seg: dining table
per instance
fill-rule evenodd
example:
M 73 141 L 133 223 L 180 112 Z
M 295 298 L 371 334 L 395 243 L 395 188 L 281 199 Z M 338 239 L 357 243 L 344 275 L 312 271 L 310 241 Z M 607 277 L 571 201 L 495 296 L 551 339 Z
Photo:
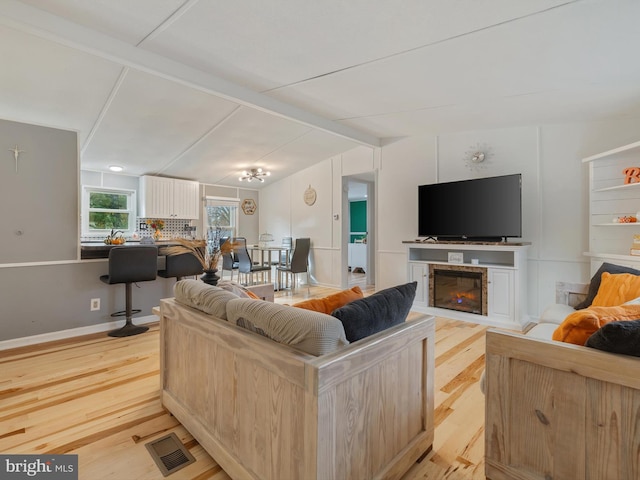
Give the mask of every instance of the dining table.
M 287 245 L 262 246 L 258 244 L 255 244 L 246 246 L 254 263 L 258 263 L 261 265 L 272 265 L 272 252 L 277 252 L 278 257 L 277 265 L 288 266 L 289 262 L 290 254 L 292 247 Z M 284 264 L 283 260 L 284 257 Z

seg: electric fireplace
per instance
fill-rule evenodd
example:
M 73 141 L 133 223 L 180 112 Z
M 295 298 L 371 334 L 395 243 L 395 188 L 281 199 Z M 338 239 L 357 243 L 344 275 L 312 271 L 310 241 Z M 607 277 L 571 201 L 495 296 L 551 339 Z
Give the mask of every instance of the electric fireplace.
M 481 315 L 487 315 L 487 272 L 486 268 L 471 267 L 458 265 L 454 266 L 448 265 L 430 265 L 429 280 L 430 295 L 429 304 L 434 307 Z

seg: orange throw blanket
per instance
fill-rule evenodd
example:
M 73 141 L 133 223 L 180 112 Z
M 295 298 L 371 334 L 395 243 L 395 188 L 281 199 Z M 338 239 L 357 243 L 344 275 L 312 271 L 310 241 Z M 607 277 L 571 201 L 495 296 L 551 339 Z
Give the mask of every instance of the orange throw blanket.
M 553 340 L 580 345 L 584 345 L 587 339 L 601 327 L 606 324 L 615 321 L 633 320 L 640 319 L 640 304 L 630 304 L 630 305 L 608 306 L 610 307 L 598 306 L 593 306 L 583 310 L 579 310 L 567 316 L 565 319 L 553 333 Z

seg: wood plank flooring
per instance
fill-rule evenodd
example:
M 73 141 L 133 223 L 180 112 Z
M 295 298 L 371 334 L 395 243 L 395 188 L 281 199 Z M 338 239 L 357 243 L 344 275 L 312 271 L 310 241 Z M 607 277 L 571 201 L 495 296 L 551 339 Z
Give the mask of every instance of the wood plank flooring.
M 0 453 L 79 454 L 79 478 L 89 480 L 139 480 L 164 478 L 143 445 L 147 442 L 174 431 L 196 458 L 196 462 L 171 475 L 171 479 L 222 480 L 230 478 L 178 422 L 159 404 L 159 327 L 153 324 L 148 332 L 139 336 L 118 339 L 98 334 L 0 352 Z M 447 319 L 438 318 L 436 337 L 436 379 L 435 442 L 433 450 L 422 462 L 413 466 L 402 479 L 484 479 L 484 398 L 477 384 L 484 367 L 485 327 Z M 308 296 L 306 287 L 294 292 L 278 292 L 277 303 L 294 303 L 305 298 L 324 296 L 336 290 L 314 286 Z

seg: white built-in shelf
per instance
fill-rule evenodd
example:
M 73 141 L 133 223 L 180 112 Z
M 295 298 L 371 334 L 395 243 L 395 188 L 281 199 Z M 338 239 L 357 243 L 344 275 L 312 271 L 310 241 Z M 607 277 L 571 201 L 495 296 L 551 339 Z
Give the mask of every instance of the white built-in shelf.
M 629 184 L 623 184 L 610 187 L 608 187 L 592 190 L 595 192 L 602 192 L 616 190 L 631 188 L 639 187 L 640 183 L 631 183 Z
M 589 251 L 583 254 L 591 259 L 591 272 L 595 272 L 604 261 L 634 267 L 640 264 L 640 256 L 633 256 L 629 254 L 634 238 L 640 231 L 640 221 L 635 223 L 615 222 L 610 221 L 611 218 L 632 215 L 640 209 L 640 182 L 624 184 L 624 170 L 630 166 L 640 166 L 640 141 L 639 141 L 581 159 L 583 163 L 588 165 L 590 181 L 589 200 Z M 613 183 L 618 185 L 598 188 Z
M 615 254 L 603 252 L 599 253 L 600 252 L 583 252 L 583 255 L 594 258 L 603 258 L 611 260 L 640 262 L 640 256 L 635 255 L 623 254 Z
M 640 152 L 640 141 L 620 147 L 607 151 L 582 159 L 582 162 L 585 163 L 591 162 L 597 160 L 615 155 L 621 153 L 631 151 L 637 148 Z
M 608 226 L 627 227 L 631 227 L 636 226 L 640 227 L 640 222 L 630 223 L 632 222 L 626 223 L 620 223 L 611 222 L 607 223 L 601 223 L 593 224 L 593 226 Z

